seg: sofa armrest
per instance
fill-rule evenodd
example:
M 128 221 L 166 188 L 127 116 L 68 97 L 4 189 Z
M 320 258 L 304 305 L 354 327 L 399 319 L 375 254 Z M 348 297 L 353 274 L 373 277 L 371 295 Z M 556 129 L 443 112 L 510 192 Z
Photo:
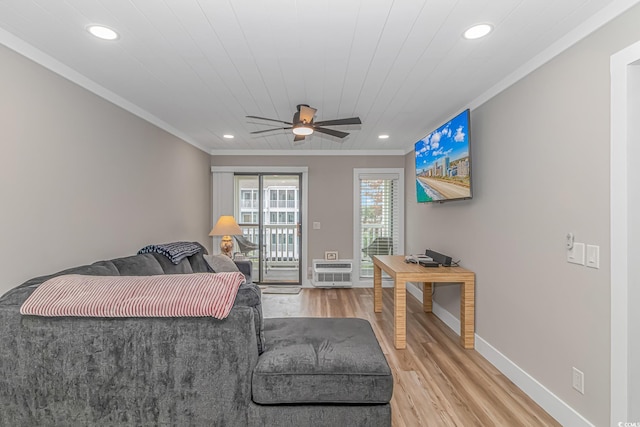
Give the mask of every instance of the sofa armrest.
M 234 260 L 234 261 L 238 268 L 240 272 L 241 272 L 245 275 L 247 282 L 248 283 L 252 283 L 252 261 L 250 260 Z

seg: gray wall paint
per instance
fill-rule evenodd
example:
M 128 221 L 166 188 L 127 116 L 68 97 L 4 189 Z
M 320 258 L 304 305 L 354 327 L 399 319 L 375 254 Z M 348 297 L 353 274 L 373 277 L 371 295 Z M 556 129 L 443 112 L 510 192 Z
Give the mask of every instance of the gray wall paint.
M 196 240 L 209 245 L 211 184 L 209 162 L 210 156 L 4 47 L 0 46 L 0 176 L 0 237 L 0 294 L 32 277 L 99 260 L 133 254 L 145 244 L 177 240 Z
M 338 250 L 340 258 L 348 259 L 353 257 L 353 168 L 404 168 L 404 156 L 361 156 L 211 156 L 211 166 L 291 166 L 308 167 L 309 202 L 308 211 L 308 265 L 311 266 L 311 259 L 324 258 L 324 252 L 328 250 Z M 321 222 L 321 230 L 313 230 L 310 225 L 314 222 Z
M 476 326 L 478 334 L 595 425 L 609 425 L 610 340 L 609 153 L 610 92 L 609 61 L 612 54 L 640 39 L 640 7 L 635 7 L 472 112 L 471 126 L 474 200 L 437 205 L 418 205 L 415 201 L 415 178 L 410 170 L 413 160 L 413 152 L 406 157 L 407 189 L 407 250 L 422 251 L 426 246 L 451 255 L 477 274 Z M 567 263 L 564 242 L 566 232 L 574 232 L 577 241 L 600 246 L 601 268 L 597 270 Z M 459 292 L 457 286 L 438 285 L 434 300 L 458 318 Z M 585 396 L 571 388 L 571 369 L 574 365 L 585 373 Z

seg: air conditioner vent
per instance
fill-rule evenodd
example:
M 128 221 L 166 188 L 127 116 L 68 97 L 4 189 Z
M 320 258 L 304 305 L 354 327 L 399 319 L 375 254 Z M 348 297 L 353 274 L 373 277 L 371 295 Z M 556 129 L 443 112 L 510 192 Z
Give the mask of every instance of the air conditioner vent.
M 350 272 L 352 268 L 352 264 L 351 262 L 347 263 L 335 262 L 336 263 L 328 262 L 320 262 L 322 263 L 317 263 L 315 266 L 318 270 L 323 269 L 329 269 L 333 270 L 340 269 L 348 269 Z
M 313 284 L 317 287 L 352 287 L 352 282 L 353 260 L 338 260 L 334 261 L 318 260 L 313 260 Z

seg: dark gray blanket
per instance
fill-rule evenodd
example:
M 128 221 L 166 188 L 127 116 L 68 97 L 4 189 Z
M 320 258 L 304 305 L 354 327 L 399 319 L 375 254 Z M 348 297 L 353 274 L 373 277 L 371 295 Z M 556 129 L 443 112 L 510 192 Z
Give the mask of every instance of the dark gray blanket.
M 158 253 L 163 255 L 170 259 L 173 264 L 178 264 L 183 259 L 189 256 L 194 255 L 203 250 L 206 255 L 206 250 L 203 246 L 196 242 L 171 242 L 173 243 L 154 244 L 148 245 L 138 251 L 138 254 L 153 253 Z

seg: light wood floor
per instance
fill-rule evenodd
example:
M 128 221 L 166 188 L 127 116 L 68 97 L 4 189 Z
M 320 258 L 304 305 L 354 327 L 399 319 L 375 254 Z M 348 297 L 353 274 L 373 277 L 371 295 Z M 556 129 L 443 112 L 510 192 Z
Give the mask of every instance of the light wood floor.
M 276 294 L 263 295 L 264 317 L 355 317 L 367 319 L 371 323 L 394 375 L 394 390 L 391 402 L 393 427 L 437 426 L 560 426 L 557 422 L 479 354 L 474 350 L 465 350 L 458 344 L 458 336 L 433 314 L 422 312 L 422 303 L 407 293 L 407 349 L 397 351 L 393 346 L 393 319 L 392 289 L 383 289 L 383 313 L 373 313 L 373 289 L 305 289 L 296 295 Z

